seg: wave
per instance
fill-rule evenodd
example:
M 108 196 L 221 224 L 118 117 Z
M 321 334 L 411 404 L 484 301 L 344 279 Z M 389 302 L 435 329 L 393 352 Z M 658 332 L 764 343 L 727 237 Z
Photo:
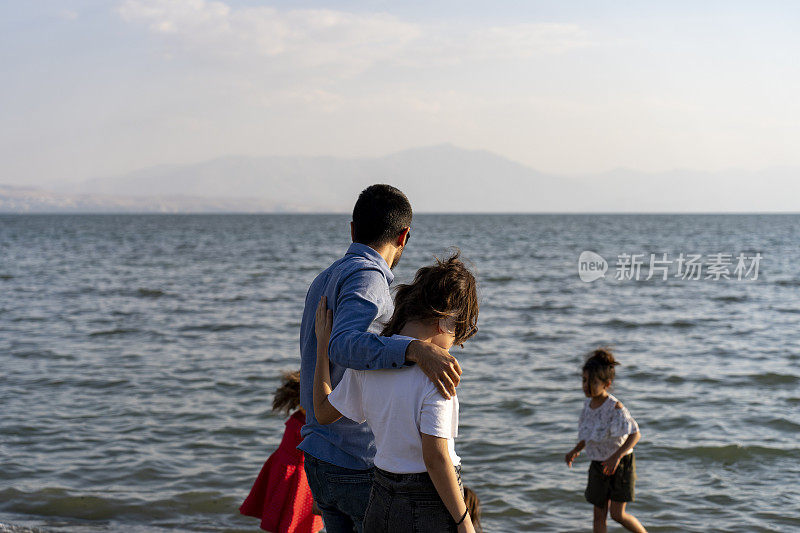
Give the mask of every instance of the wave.
M 137 289 L 136 294 L 141 297 L 146 297 L 155 298 L 167 295 L 164 291 L 157 289 L 150 289 L 141 287 Z
M 193 326 L 185 326 L 178 329 L 181 331 L 209 331 L 213 332 L 222 331 L 228 331 L 238 329 L 253 329 L 266 328 L 266 325 L 258 323 L 251 324 L 239 323 L 231 323 L 227 324 L 223 323 L 217 324 L 204 324 Z
M 489 276 L 482 279 L 482 281 L 490 282 L 495 283 L 503 283 L 513 281 L 516 279 L 511 276 Z
M 47 322 L 52 319 L 48 317 L 34 316 L 23 316 L 21 317 L 16 317 L 11 320 L 13 322 Z
M 767 373 L 753 374 L 746 376 L 750 381 L 760 385 L 791 385 L 800 383 L 800 377 L 789 374 L 780 374 L 772 372 L 765 372 Z
M 212 491 L 197 491 L 178 493 L 167 499 L 147 501 L 141 498 L 116 498 L 57 487 L 51 487 L 27 492 L 12 488 L 0 490 L 0 500 L 4 511 L 42 517 L 54 517 L 87 520 L 124 520 L 125 522 L 146 523 L 154 520 L 173 519 L 177 516 L 194 516 L 210 514 L 228 513 L 237 508 L 241 502 L 232 496 Z M 16 531 L 29 531 L 24 529 Z
M 46 530 L 35 528 L 30 528 L 22 526 L 0 522 L 0 533 L 42 533 Z
M 653 381 L 658 382 L 662 381 L 669 384 L 678 385 L 688 383 L 692 383 L 704 385 L 708 385 L 715 387 L 725 383 L 727 378 L 723 376 L 717 377 L 702 375 L 693 375 L 689 376 L 672 374 L 665 375 L 654 372 L 640 371 L 634 371 L 629 373 L 629 379 L 634 380 Z M 659 401 L 668 401 L 668 398 L 660 398 Z
M 89 337 L 95 337 L 113 335 L 119 335 L 131 333 L 138 333 L 142 331 L 137 328 L 116 328 L 111 330 L 106 330 L 93 332 L 89 334 Z
M 739 295 L 726 295 L 722 296 L 718 296 L 710 298 L 714 301 L 725 302 L 729 302 L 733 303 L 738 302 L 744 302 L 748 300 L 747 296 Z
M 655 327 L 671 327 L 681 329 L 696 327 L 699 322 L 709 320 L 693 320 L 679 319 L 669 322 L 656 321 L 646 322 L 638 322 L 621 319 L 612 319 L 607 321 L 591 323 L 588 325 L 603 326 L 607 326 L 618 329 L 629 329 Z
M 256 300 L 257 302 L 266 303 L 278 302 L 287 301 L 292 301 L 290 300 L 292 299 L 287 296 L 275 296 L 271 297 L 266 297 L 260 298 Z
M 682 458 L 693 458 L 724 462 L 733 462 L 777 458 L 796 458 L 800 452 L 800 448 L 780 448 L 752 445 L 727 444 L 729 445 L 710 446 L 668 447 L 660 448 L 669 454 Z
M 541 304 L 535 304 L 522 308 L 523 310 L 542 311 L 548 311 L 562 313 L 575 309 L 575 306 L 571 305 L 559 305 L 549 302 Z
M 800 313 L 800 308 L 771 308 L 774 310 L 778 312 L 785 313 L 796 314 Z
M 541 333 L 534 331 L 532 331 L 525 334 L 522 338 L 525 341 L 533 341 L 552 342 L 556 342 L 562 340 L 564 336 L 558 335 L 554 335 Z
M 28 382 L 33 385 L 51 387 L 62 386 L 66 388 L 74 387 L 78 390 L 89 388 L 90 389 L 108 389 L 123 386 L 131 385 L 130 380 L 123 378 L 110 378 L 105 380 L 101 378 L 79 377 L 73 376 L 61 377 L 42 376 Z
M 753 424 L 759 424 L 780 431 L 788 431 L 796 434 L 800 433 L 800 423 L 795 422 L 786 418 L 777 417 L 766 420 L 753 420 Z
M 92 294 L 101 297 L 127 297 L 150 298 L 158 298 L 168 296 L 175 296 L 175 294 L 157 289 L 152 289 L 145 287 L 140 287 L 135 289 L 127 288 L 119 288 L 101 289 L 91 286 L 87 286 L 79 288 L 71 288 L 58 293 L 59 295 L 72 297 Z
M 232 302 L 245 301 L 249 299 L 247 296 L 241 295 L 235 295 L 237 296 L 228 297 L 214 298 L 215 301 L 226 302 Z
M 22 358 L 22 359 L 31 358 L 51 360 L 76 360 L 75 356 L 71 354 L 66 354 L 58 353 L 48 349 L 42 349 L 44 350 L 22 351 L 12 351 L 10 352 L 13 357 Z

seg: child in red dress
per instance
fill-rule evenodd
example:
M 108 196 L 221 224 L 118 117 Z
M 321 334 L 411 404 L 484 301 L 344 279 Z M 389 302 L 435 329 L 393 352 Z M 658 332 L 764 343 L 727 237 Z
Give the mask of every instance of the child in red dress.
M 286 428 L 280 445 L 263 466 L 248 496 L 239 509 L 241 514 L 261 519 L 260 528 L 273 533 L 315 533 L 324 527 L 322 518 L 312 513 L 313 499 L 306 477 L 304 467 L 304 454 L 295 448 L 302 440 L 300 431 L 305 422 L 305 412 L 299 405 L 299 371 L 283 374 L 283 382 L 276 392 L 273 404 L 273 411 L 290 413 L 294 411 L 285 424 Z

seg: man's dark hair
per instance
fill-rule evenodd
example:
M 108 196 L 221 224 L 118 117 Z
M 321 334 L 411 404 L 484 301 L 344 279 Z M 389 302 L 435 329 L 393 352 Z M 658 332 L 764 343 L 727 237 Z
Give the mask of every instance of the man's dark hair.
M 354 242 L 370 245 L 381 245 L 397 237 L 404 228 L 410 227 L 412 219 L 412 210 L 409 200 L 400 190 L 392 186 L 384 184 L 376 184 L 368 187 L 361 192 L 358 198 L 353 211 L 353 238 Z

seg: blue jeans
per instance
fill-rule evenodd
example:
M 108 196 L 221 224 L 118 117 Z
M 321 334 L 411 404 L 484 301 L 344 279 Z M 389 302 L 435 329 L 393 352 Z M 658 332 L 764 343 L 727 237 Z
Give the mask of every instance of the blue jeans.
M 457 529 L 456 523 L 444 504 L 427 472 L 411 474 L 400 474 L 390 473 L 376 467 L 369 503 L 364 520 L 364 530 L 369 533 L 455 533 Z M 460 465 L 455 467 L 460 487 L 463 493 Z
M 362 533 L 363 529 L 362 524 L 369 500 L 373 474 L 373 470 L 355 470 L 341 467 L 325 462 L 305 453 L 305 459 L 304 464 L 307 480 L 317 505 L 322 512 L 325 528 L 328 533 Z

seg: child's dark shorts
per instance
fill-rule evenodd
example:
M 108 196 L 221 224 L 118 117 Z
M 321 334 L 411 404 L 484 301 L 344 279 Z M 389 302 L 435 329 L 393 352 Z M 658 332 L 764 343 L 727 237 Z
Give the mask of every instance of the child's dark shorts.
M 587 487 L 585 491 L 585 497 L 588 502 L 598 507 L 606 507 L 608 500 L 619 502 L 629 502 L 634 501 L 634 489 L 636 477 L 635 459 L 634 454 L 630 453 L 622 458 L 614 474 L 610 476 L 603 474 L 602 461 L 592 461 L 589 468 Z

